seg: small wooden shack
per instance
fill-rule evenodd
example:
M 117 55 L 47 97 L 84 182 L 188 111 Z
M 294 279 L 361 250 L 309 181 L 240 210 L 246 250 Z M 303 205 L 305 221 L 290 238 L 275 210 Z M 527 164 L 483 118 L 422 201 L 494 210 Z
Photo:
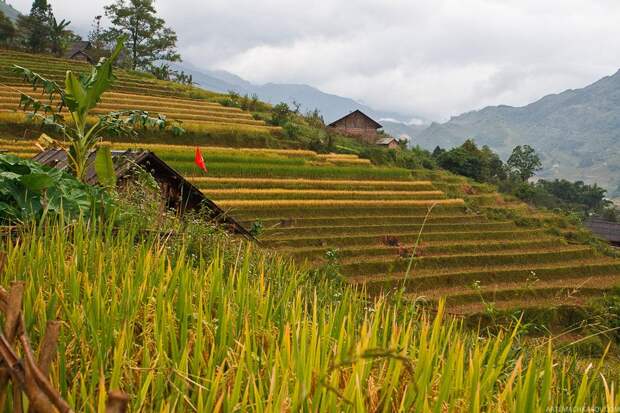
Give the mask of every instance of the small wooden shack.
M 134 169 L 138 166 L 150 173 L 157 182 L 160 188 L 165 206 L 182 214 L 187 211 L 203 211 L 209 219 L 224 227 L 229 231 L 243 236 L 254 241 L 253 236 L 242 226 L 211 200 L 206 197 L 202 192 L 169 166 L 152 152 L 143 150 L 112 151 L 114 168 L 118 181 L 117 185 L 121 187 L 134 177 Z M 68 168 L 67 153 L 61 149 L 48 149 L 36 155 L 33 160 L 48 166 L 63 170 Z M 98 185 L 98 178 L 94 167 L 95 151 L 89 156 L 85 178 L 85 182 L 91 185 Z
M 399 148 L 400 144 L 399 140 L 395 138 L 391 137 L 385 137 L 387 138 L 382 138 L 377 141 L 376 144 L 383 147 L 390 149 L 395 149 Z
M 363 141 L 369 143 L 374 143 L 378 140 L 378 135 L 377 131 L 383 126 L 359 110 L 355 110 L 347 115 L 329 124 L 328 127 L 344 134 L 359 138 Z
M 96 60 L 91 54 L 92 44 L 88 41 L 76 41 L 69 45 L 63 57 L 67 59 L 78 60 L 83 61 L 91 64 L 95 64 Z
M 585 226 L 589 229 L 598 237 L 606 241 L 613 246 L 620 247 L 620 223 L 609 221 L 599 218 L 593 217 L 589 217 L 585 222 Z

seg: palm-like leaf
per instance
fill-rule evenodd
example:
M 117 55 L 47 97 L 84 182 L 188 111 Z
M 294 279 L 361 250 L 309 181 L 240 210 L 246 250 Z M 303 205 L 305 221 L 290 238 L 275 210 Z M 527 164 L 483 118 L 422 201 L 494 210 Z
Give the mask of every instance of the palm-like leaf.
M 120 39 L 117 44 L 111 56 L 107 59 L 102 59 L 91 71 L 90 76 L 82 78 L 70 71 L 67 72 L 65 83 L 65 101 L 69 109 L 74 115 L 76 122 L 85 122 L 87 113 L 96 106 L 104 92 L 108 90 L 112 84 L 115 78 L 113 71 L 113 64 L 123 48 L 124 39 Z
M 66 72 L 64 89 L 54 82 L 26 68 L 15 66 L 13 70 L 20 73 L 35 91 L 39 86 L 43 86 L 43 93 L 49 98 L 49 103 L 44 103 L 29 95 L 22 93 L 19 106 L 26 111 L 30 110 L 29 117 L 39 119 L 43 124 L 56 128 L 69 141 L 67 153 L 72 170 L 79 180 L 83 180 L 88 157 L 99 141 L 103 133 L 123 135 L 135 135 L 138 128 L 149 129 L 149 128 L 164 129 L 170 124 L 164 115 L 151 116 L 147 111 L 137 110 L 114 112 L 101 116 L 94 124 L 86 125 L 94 119 L 88 115 L 99 102 L 102 96 L 111 86 L 114 80 L 113 65 L 122 50 L 125 38 L 120 38 L 110 57 L 102 60 L 87 74 L 78 74 L 71 71 Z M 66 105 L 75 125 L 65 124 L 61 111 Z M 179 122 L 174 122 L 172 130 L 176 134 L 184 133 Z M 59 98 L 60 103 L 56 107 L 52 106 L 55 98 Z M 59 27 L 63 25 L 62 21 L 55 24 Z

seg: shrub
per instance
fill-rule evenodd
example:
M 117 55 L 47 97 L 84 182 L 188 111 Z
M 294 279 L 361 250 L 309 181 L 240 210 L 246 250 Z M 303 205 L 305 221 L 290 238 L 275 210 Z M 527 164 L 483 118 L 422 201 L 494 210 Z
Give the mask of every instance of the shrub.
M 388 149 L 377 147 L 368 146 L 363 148 L 358 155 L 362 158 L 369 159 L 375 164 L 382 165 L 395 166 L 410 169 L 419 169 L 421 168 L 432 169 L 436 167 L 436 163 L 428 151 L 424 150 L 419 147 L 415 147 L 411 149 Z
M 58 169 L 50 168 L 33 161 L 21 159 L 10 155 L 0 155 L 0 222 L 6 223 L 15 222 L 26 222 L 32 220 L 38 220 L 45 216 L 63 216 L 70 219 L 82 216 L 88 216 L 109 210 L 113 203 L 108 194 L 97 188 L 81 183 L 71 175 Z
M 274 106 L 272 110 L 272 116 L 271 123 L 275 126 L 284 126 L 289 120 L 292 114 L 292 113 L 289 107 L 286 103 L 282 102 Z
M 505 179 L 506 175 L 504 167 L 502 162 L 498 155 L 491 151 L 490 147 L 484 146 L 480 150 L 472 139 L 466 141 L 459 147 L 454 148 L 448 151 L 444 151 L 440 148 L 436 148 L 433 153 L 436 158 L 438 164 L 443 168 L 455 173 L 472 178 L 480 182 L 497 182 Z

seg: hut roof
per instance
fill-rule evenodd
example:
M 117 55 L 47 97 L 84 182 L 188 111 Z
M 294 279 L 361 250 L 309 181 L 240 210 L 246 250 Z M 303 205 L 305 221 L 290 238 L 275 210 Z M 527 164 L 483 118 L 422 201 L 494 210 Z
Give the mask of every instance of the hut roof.
M 620 243 L 620 223 L 613 222 L 598 218 L 590 217 L 585 222 L 586 227 L 592 231 L 596 235 L 610 242 L 615 243 Z
M 378 140 L 376 143 L 378 145 L 388 145 L 392 142 L 394 141 L 398 143 L 400 142 L 395 138 L 393 137 L 386 137 L 388 138 L 383 138 Z
M 64 57 L 69 59 L 73 59 L 76 55 L 82 55 L 86 57 L 91 62 L 92 58 L 86 51 L 92 48 L 91 42 L 87 41 L 76 41 L 71 44 L 66 51 Z
M 336 120 L 328 125 L 329 126 L 335 126 L 341 121 L 356 114 L 359 114 L 366 118 L 376 129 L 382 128 L 383 126 L 373 119 L 361 111 L 360 110 L 356 110 Z
M 166 185 L 170 190 L 166 192 L 167 201 L 168 205 L 180 211 L 206 209 L 209 219 L 223 225 L 232 232 L 240 234 L 249 239 L 255 240 L 253 236 L 216 204 L 205 196 L 202 192 L 152 152 L 143 150 L 128 150 L 126 151 L 112 151 L 114 170 L 118 179 L 122 181 L 130 178 L 136 165 L 140 166 L 151 174 L 158 183 Z M 33 160 L 48 166 L 63 170 L 68 168 L 67 153 L 62 149 L 48 149 L 36 155 Z M 95 169 L 95 151 L 89 155 L 84 181 L 91 185 L 97 185 L 99 181 Z

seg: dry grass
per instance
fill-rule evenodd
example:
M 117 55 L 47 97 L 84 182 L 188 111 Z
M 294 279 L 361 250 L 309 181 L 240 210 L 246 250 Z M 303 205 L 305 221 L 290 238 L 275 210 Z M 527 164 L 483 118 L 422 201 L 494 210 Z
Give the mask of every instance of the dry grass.
M 382 196 L 396 195 L 403 196 L 435 196 L 440 197 L 445 194 L 441 191 L 432 190 L 428 191 L 369 191 L 347 190 L 317 190 L 313 189 L 309 190 L 279 189 L 252 189 L 240 188 L 238 189 L 223 189 L 213 190 L 205 189 L 201 192 L 223 195 L 230 194 L 246 194 L 249 196 L 257 194 L 274 195 L 298 195 L 303 196 L 314 195 L 319 196 L 342 195 L 349 195 L 353 196 L 360 195 L 366 195 L 370 194 L 376 196 L 379 201 Z
M 276 206 L 286 207 L 293 206 L 302 206 L 306 207 L 319 206 L 350 206 L 359 207 L 368 206 L 372 207 L 379 206 L 427 206 L 436 205 L 459 206 L 464 205 L 463 199 L 442 199 L 440 200 L 257 200 L 245 200 L 225 201 L 219 202 L 223 206 L 229 207 Z
M 367 180 L 349 180 L 327 179 L 306 179 L 292 178 L 288 179 L 266 178 L 240 178 L 220 177 L 216 178 L 208 177 L 189 177 L 190 182 L 197 183 L 238 183 L 240 187 L 247 184 L 259 184 L 263 183 L 268 184 L 291 183 L 329 185 L 352 185 L 350 186 L 361 185 L 376 186 L 389 185 L 406 187 L 410 186 L 431 185 L 431 181 L 407 181 Z M 212 148 L 205 148 L 206 151 Z M 304 151 L 307 152 L 314 154 L 314 152 Z
M 200 146 L 201 151 L 205 154 L 211 153 L 236 155 L 235 154 L 275 155 L 291 156 L 296 157 L 316 157 L 316 152 L 308 150 L 286 149 L 256 148 L 240 148 L 209 146 Z M 195 146 L 168 144 L 136 143 L 128 142 L 114 142 L 110 144 L 115 148 L 122 149 L 143 149 L 155 151 L 159 150 L 172 151 L 176 151 L 188 153 L 193 153 Z M 202 178 L 190 177 L 189 180 L 195 182 L 200 182 Z M 203 178 L 206 179 L 216 179 L 220 180 L 229 178 Z M 230 178 L 239 181 L 244 181 L 240 178 Z

